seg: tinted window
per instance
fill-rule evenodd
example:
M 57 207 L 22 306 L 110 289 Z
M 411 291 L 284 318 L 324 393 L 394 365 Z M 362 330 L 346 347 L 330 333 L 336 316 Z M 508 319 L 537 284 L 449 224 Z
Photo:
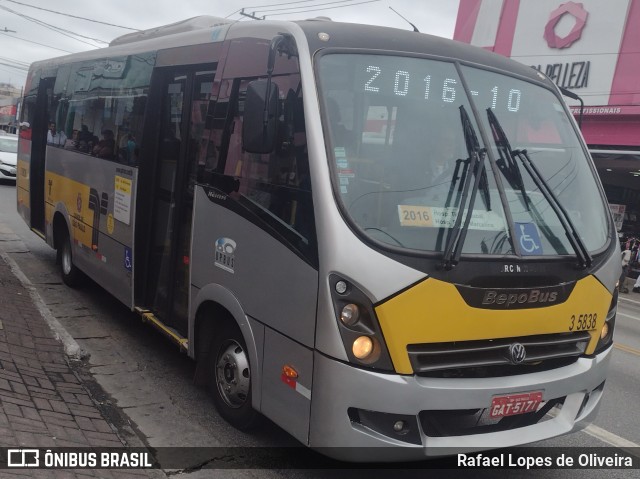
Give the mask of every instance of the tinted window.
M 311 180 L 308 162 L 301 83 L 297 65 L 297 58 L 278 57 L 272 80 L 279 88 L 279 107 L 278 136 L 275 149 L 271 154 L 255 154 L 244 151 L 242 143 L 242 125 L 247 85 L 256 77 L 225 79 L 221 82 L 219 99 L 209 121 L 214 129 L 211 139 L 220 147 L 214 150 L 209 144 L 205 155 L 205 165 L 200 164 L 198 179 L 226 191 L 251 218 L 313 263 L 317 261 L 314 217 L 311 193 Z M 267 49 L 262 60 L 266 69 Z M 234 57 L 242 60 L 243 56 Z
M 90 61 L 71 65 L 59 69 L 58 78 L 66 86 L 62 89 L 57 81 L 55 90 L 61 92 L 62 100 L 57 108 L 58 128 L 62 128 L 68 139 L 64 147 L 78 152 L 130 165 L 138 165 L 140 151 L 138 146 L 141 140 L 144 115 L 152 69 L 155 62 L 155 54 L 151 53 Z

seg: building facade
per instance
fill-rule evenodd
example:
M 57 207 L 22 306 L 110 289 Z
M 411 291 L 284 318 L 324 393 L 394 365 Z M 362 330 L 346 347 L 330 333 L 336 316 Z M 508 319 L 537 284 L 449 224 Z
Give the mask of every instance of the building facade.
M 632 246 L 640 243 L 640 0 L 583 0 L 579 2 L 555 0 L 460 0 L 454 38 L 512 58 L 543 72 L 560 86 L 572 91 L 583 100 L 581 129 L 593 157 L 617 223 L 621 238 Z M 578 101 L 565 98 L 578 119 L 581 109 Z
M 0 83 L 0 130 L 1 130 L 11 133 L 15 133 L 17 129 L 17 125 L 16 121 L 18 110 L 18 105 L 22 94 L 22 90 L 10 84 L 4 83 Z

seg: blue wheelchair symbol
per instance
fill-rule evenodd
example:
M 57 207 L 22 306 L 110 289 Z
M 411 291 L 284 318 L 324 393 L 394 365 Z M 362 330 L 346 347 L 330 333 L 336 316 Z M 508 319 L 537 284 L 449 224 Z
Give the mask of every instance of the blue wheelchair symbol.
M 125 247 L 124 262 L 124 266 L 126 270 L 131 272 L 132 270 L 132 253 L 131 248 L 127 247 Z
M 533 223 L 516 223 L 516 236 L 520 246 L 521 251 L 523 255 L 539 255 L 543 254 L 543 251 L 538 231 L 536 225 Z

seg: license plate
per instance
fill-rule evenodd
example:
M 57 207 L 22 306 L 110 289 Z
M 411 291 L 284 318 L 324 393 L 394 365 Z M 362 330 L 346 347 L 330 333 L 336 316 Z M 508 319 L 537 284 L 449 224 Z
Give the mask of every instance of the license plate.
M 490 417 L 495 419 L 502 417 L 535 412 L 542 401 L 542 390 L 533 392 L 510 395 L 499 396 L 493 397 L 490 409 Z

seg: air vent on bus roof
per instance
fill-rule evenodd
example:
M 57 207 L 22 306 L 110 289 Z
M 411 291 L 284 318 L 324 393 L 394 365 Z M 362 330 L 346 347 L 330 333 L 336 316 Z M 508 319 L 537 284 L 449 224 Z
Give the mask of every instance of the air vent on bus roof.
M 233 23 L 233 21 L 218 17 L 210 16 L 199 16 L 174 23 L 153 28 L 139 31 L 123 35 L 116 38 L 110 42 L 110 46 L 118 45 L 180 33 L 193 31 Z
M 319 16 L 315 17 L 306 19 L 308 21 L 331 21 L 333 20 L 329 17 L 325 16 Z

